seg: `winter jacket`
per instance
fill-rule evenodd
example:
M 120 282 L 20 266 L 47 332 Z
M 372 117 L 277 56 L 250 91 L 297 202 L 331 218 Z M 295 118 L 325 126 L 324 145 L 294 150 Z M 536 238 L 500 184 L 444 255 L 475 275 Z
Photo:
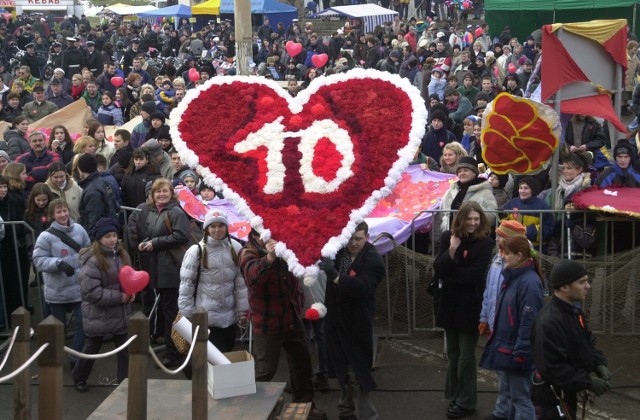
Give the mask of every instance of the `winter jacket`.
M 123 205 L 130 207 L 136 207 L 146 201 L 147 197 L 145 192 L 147 183 L 151 182 L 160 177 L 160 173 L 149 173 L 149 168 L 146 166 L 138 170 L 136 170 L 130 175 L 125 175 L 122 180 L 120 186 L 121 186 L 122 200 Z
M 432 127 L 429 127 L 422 140 L 421 152 L 430 157 L 439 162 L 442 155 L 442 150 L 445 145 L 454 141 L 457 141 L 456 136 L 444 126 L 437 130 Z
M 16 159 L 19 156 L 30 151 L 29 141 L 20 133 L 16 130 L 7 130 L 4 134 L 4 140 L 8 146 L 8 153 L 12 161 Z
M 612 166 L 605 168 L 595 181 L 595 184 L 601 188 L 605 188 L 611 186 L 621 186 L 635 188 L 640 187 L 640 173 L 631 167 L 626 170 L 620 168 L 618 164 L 614 162 Z
M 111 104 L 107 106 L 103 105 L 99 107 L 96 114 L 98 122 L 104 125 L 110 125 L 121 126 L 123 123 L 123 118 L 121 109 L 115 106 L 114 104 Z
M 81 301 L 80 285 L 78 281 L 78 274 L 80 270 L 79 253 L 50 232 L 45 231 L 40 234 L 36 242 L 33 254 L 33 261 L 38 272 L 43 273 L 45 302 L 50 303 L 69 303 Z M 72 222 L 68 227 L 53 221 L 50 227 L 68 235 L 83 248 L 89 247 L 91 244 L 87 232 L 81 225 Z M 72 276 L 68 276 L 56 266 L 61 260 L 72 266 L 76 271 Z
M 147 134 L 151 126 L 150 121 L 143 120 L 134 127 L 131 134 L 131 138 L 130 143 L 133 148 L 139 148 L 143 144 Z
M 41 155 L 37 156 L 30 148 L 29 151 L 15 158 L 15 162 L 25 165 L 27 174 L 26 183 L 29 188 L 38 182 L 45 182 L 48 177 L 48 170 L 52 163 L 61 161 L 59 155 L 56 153 L 46 149 L 42 151 Z
M 141 267 L 151 275 L 151 288 L 178 288 L 180 284 L 180 271 L 181 261 L 174 261 L 169 249 L 174 248 L 178 250 L 185 247 L 189 240 L 191 231 L 188 217 L 180 207 L 177 201 L 172 200 L 166 206 L 159 210 L 156 206 L 146 203 L 141 206 L 141 211 L 132 213 L 129 219 L 127 233 L 131 249 L 136 249 L 142 240 L 152 240 L 153 251 L 140 253 Z M 170 226 L 172 232 L 169 232 L 168 226 Z
M 79 185 L 83 191 L 80 202 L 79 212 L 80 214 L 79 223 L 90 232 L 90 238 L 93 234 L 90 230 L 100 218 L 111 218 L 116 219 L 117 217 L 115 197 L 110 185 L 100 177 L 99 172 L 94 172 L 86 178 L 80 181 Z
M 239 313 L 248 311 L 249 307 L 247 293 L 247 288 L 238 266 L 234 261 L 231 254 L 231 247 L 234 248 L 237 256 L 242 248 L 239 242 L 226 238 L 218 241 L 208 236 L 206 243 L 202 242 L 190 247 L 185 254 L 180 271 L 180 288 L 178 302 L 180 313 L 184 316 L 190 318 L 197 307 L 208 311 L 208 325 L 221 328 L 226 328 L 237 323 Z M 208 268 L 201 267 L 201 258 L 205 248 Z M 200 278 L 195 284 L 199 265 L 200 267 Z
M 496 310 L 493 328 L 480 361 L 480 366 L 486 369 L 497 370 L 522 371 L 531 371 L 533 367 L 530 339 L 531 332 L 534 320 L 543 305 L 543 292 L 542 281 L 536 272 L 532 263 L 528 262 L 520 268 L 509 268 L 504 271 L 504 279 L 502 283 L 496 304 Z
M 53 103 L 46 100 L 39 103 L 35 100 L 25 104 L 23 108 L 23 114 L 27 119 L 30 124 L 35 122 L 57 111 L 58 111 L 58 106 Z
M 371 373 L 371 367 L 373 363 L 373 347 L 371 339 L 373 332 L 372 322 L 375 311 L 375 290 L 385 276 L 385 268 L 381 257 L 373 245 L 366 243 L 363 249 L 352 262 L 347 273 L 340 275 L 337 284 L 331 279 L 327 280 L 325 303 L 327 307 L 327 315 L 325 319 L 325 335 L 327 342 L 327 353 L 331 360 L 343 390 L 345 386 L 346 374 L 349 366 L 353 369 L 363 391 L 368 392 L 377 387 Z M 350 258 L 345 254 L 348 249 L 344 248 L 336 255 L 336 267 L 341 258 Z
M 518 197 L 514 197 L 506 203 L 503 209 L 505 212 L 510 211 L 514 211 L 507 216 L 506 220 L 516 220 L 522 224 L 526 229 L 526 235 L 533 245 L 538 245 L 542 243 L 547 243 L 551 237 L 553 232 L 554 220 L 552 213 L 537 213 L 533 212 L 527 213 L 520 213 L 520 211 L 548 210 L 549 206 L 541 199 L 537 197 L 532 197 L 526 200 L 522 200 Z
M 494 240 L 490 237 L 475 239 L 467 237 L 461 238 L 461 243 L 452 259 L 449 254 L 451 231 L 447 231 L 442 234 L 439 251 L 433 264 L 434 272 L 434 279 L 440 280 L 442 287 L 434 297 L 436 312 L 436 325 L 444 329 L 470 333 L 477 332 L 481 309 L 486 276 L 494 246 Z
M 499 252 L 494 255 L 494 256 L 491 262 L 486 279 L 486 285 L 483 294 L 482 308 L 480 314 L 480 322 L 489 324 L 489 330 L 493 330 L 496 311 L 496 304 L 501 287 L 504 279 L 503 274 L 504 262 Z
M 61 198 L 66 201 L 69 209 L 71 219 L 78 222 L 80 215 L 79 210 L 82 193 L 82 188 L 75 182 L 71 176 L 66 174 L 67 182 L 64 189 L 60 189 L 56 184 L 51 181 L 51 179 L 47 179 L 46 184 L 57 198 Z
M 117 254 L 119 244 L 115 250 L 101 249 L 109 264 L 106 272 L 99 270 L 92 248 L 84 249 L 80 256 L 81 269 L 78 277 L 80 284 L 82 301 L 83 329 L 86 336 L 92 337 L 118 335 L 127 334 L 128 330 L 127 322 L 132 312 L 131 303 L 122 303 L 122 296 L 123 292 L 118 277 L 119 270 L 126 264 Z
M 496 215 L 494 211 L 498 209 L 491 184 L 487 181 L 469 187 L 462 202 L 472 201 L 476 201 L 486 213 L 490 225 L 494 227 Z M 460 185 L 456 182 L 451 185 L 441 200 L 440 209 L 447 210 L 451 210 L 451 205 L 457 194 L 460 190 Z M 436 224 L 436 229 L 440 228 L 440 233 L 450 228 L 451 212 L 442 212 L 437 214 L 436 218 L 441 220 L 440 224 Z
M 99 91 L 96 95 L 97 96 L 91 97 L 90 98 L 89 91 L 85 89 L 83 95 L 82 93 L 82 97 L 90 108 L 93 113 L 97 113 L 97 112 L 99 108 L 102 104 L 102 97 Z

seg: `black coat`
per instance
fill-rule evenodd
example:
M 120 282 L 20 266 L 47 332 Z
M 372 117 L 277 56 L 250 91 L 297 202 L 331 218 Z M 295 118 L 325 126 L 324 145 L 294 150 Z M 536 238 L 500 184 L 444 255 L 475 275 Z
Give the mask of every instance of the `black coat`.
M 477 331 L 486 281 L 486 276 L 491 260 L 495 241 L 490 237 L 479 239 L 462 238 L 462 242 L 458 248 L 453 259 L 449 256 L 451 231 L 445 231 L 441 237 L 440 249 L 433 265 L 435 271 L 434 278 L 442 281 L 442 287 L 434 296 L 436 311 L 436 325 L 447 330 L 451 330 L 463 332 L 472 332 Z
M 376 385 L 371 373 L 373 362 L 373 328 L 372 324 L 375 307 L 375 290 L 385 275 L 385 268 L 381 257 L 373 245 L 366 243 L 364 248 L 353 261 L 347 274 L 341 274 L 337 285 L 331 279 L 327 280 L 325 303 L 327 310 L 325 325 L 325 332 L 327 351 L 339 380 L 341 387 L 345 388 L 345 379 L 348 367 L 353 369 L 363 391 L 368 392 L 375 389 Z M 345 247 L 336 255 L 336 268 L 344 254 L 349 251 Z
M 145 193 L 147 183 L 152 182 L 161 176 L 157 171 L 154 173 L 149 173 L 148 165 L 147 165 L 139 170 L 134 170 L 131 175 L 125 175 L 120 183 L 121 187 L 123 205 L 130 207 L 136 207 L 146 201 L 147 197 Z

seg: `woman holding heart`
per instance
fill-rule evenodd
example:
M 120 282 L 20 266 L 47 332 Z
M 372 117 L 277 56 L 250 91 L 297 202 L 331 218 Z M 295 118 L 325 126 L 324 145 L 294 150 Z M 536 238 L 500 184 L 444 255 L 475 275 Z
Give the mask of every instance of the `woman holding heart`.
M 85 341 L 82 352 L 86 354 L 98 354 L 105 338 L 112 336 L 116 347 L 120 346 L 128 339 L 128 330 L 127 323 L 132 313 L 131 304 L 135 298 L 135 294 L 128 294 L 123 291 L 119 279 L 119 272 L 122 267 L 130 264 L 129 254 L 118 242 L 119 223 L 113 218 L 100 218 L 93 227 L 94 241 L 89 248 L 83 249 L 80 253 L 81 270 L 78 277 L 80 285 L 82 304 L 83 327 L 85 335 Z M 95 360 L 80 358 L 76 363 L 72 373 L 76 391 L 84 392 L 88 391 L 87 381 Z M 128 376 L 128 353 L 126 349 L 117 353 L 117 380 L 120 384 Z

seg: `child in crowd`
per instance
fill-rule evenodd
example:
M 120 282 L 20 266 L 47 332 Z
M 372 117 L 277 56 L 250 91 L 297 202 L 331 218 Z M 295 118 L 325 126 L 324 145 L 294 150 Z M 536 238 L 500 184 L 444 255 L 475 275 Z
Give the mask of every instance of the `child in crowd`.
M 42 232 L 46 230 L 49 224 L 48 217 L 48 205 L 54 198 L 50 188 L 44 183 L 36 183 L 32 189 L 27 201 L 27 207 L 24 216 L 24 221 L 33 229 L 33 235 L 29 234 L 25 236 L 28 255 L 31 257 L 33 253 L 35 242 Z M 38 275 L 28 284 L 34 288 L 38 283 L 38 279 L 42 284 L 42 276 L 35 269 L 34 271 Z M 46 312 L 45 316 L 49 315 Z
M 199 176 L 192 170 L 185 170 L 180 174 L 180 178 L 184 184 L 193 194 L 197 196 L 198 194 Z
M 430 94 L 437 94 L 439 101 L 444 101 L 444 90 L 447 85 L 447 81 L 443 76 L 444 72 L 440 67 L 436 67 L 431 70 L 431 79 L 428 87 Z
M 151 139 L 157 139 L 159 134 L 160 129 L 164 126 L 166 118 L 163 112 L 159 111 L 154 111 L 150 116 L 150 120 L 151 126 L 145 138 L 145 141 Z
M 474 122 L 476 118 L 475 116 L 469 116 L 463 120 L 463 136 L 460 142 L 468 154 L 471 152 L 471 141 L 474 136 L 474 132 L 473 128 L 474 126 Z
M 82 250 L 79 258 L 81 266 L 78 277 L 81 291 L 83 324 L 85 340 L 82 352 L 86 354 L 98 354 L 106 337 L 112 337 L 116 347 L 120 347 L 127 339 L 128 328 L 127 323 L 132 313 L 131 304 L 135 298 L 135 294 L 128 294 L 123 291 L 118 278 L 120 269 L 124 266 L 131 264 L 130 257 L 118 241 L 119 224 L 116 220 L 108 218 L 100 218 L 92 229 L 95 239 L 91 246 Z M 72 373 L 76 391 L 81 392 L 88 391 L 87 381 L 94 363 L 94 359 L 78 359 Z M 128 375 L 128 350 L 124 349 L 117 353 L 117 380 L 120 384 Z
M 493 172 L 489 174 L 488 180 L 493 188 L 493 194 L 496 200 L 498 206 L 498 210 L 502 210 L 504 206 L 509 200 L 510 198 L 505 188 L 509 179 L 509 175 L 499 175 Z
M 165 113 L 169 105 L 171 105 L 175 99 L 175 91 L 174 87 L 172 83 L 169 79 L 165 79 L 162 83 L 161 87 L 158 88 L 155 93 L 156 97 L 157 109 Z
M 204 204 L 208 204 L 208 203 L 216 198 L 216 195 L 214 190 L 208 185 L 204 182 L 201 182 L 199 190 L 200 194 L 198 195 L 198 199 L 200 199 Z

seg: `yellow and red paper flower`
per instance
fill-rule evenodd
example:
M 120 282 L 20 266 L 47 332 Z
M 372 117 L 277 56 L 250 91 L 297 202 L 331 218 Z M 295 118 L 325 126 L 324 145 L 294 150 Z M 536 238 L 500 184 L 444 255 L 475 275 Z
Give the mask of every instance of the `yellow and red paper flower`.
M 482 141 L 483 145 L 482 154 L 483 158 L 492 171 L 499 174 L 504 174 L 509 172 L 523 174 L 538 171 L 550 160 L 559 143 L 560 129 L 559 119 L 555 111 L 545 105 L 526 99 L 513 96 L 507 93 L 501 93 L 496 98 L 487 108 L 483 114 Z
M 412 159 L 424 133 L 427 115 L 421 95 L 406 79 L 372 70 L 354 70 L 345 74 L 317 78 L 294 99 L 276 83 L 259 77 L 233 77 L 215 78 L 190 92 L 171 116 L 171 134 L 183 161 L 200 172 L 207 184 L 222 192 L 262 235 L 263 239 L 277 239 L 276 254 L 286 260 L 291 271 L 298 277 L 316 277 L 318 270 L 315 264 L 321 256 L 333 257 L 348 241 L 356 227 L 373 209 L 378 201 L 391 191 Z

